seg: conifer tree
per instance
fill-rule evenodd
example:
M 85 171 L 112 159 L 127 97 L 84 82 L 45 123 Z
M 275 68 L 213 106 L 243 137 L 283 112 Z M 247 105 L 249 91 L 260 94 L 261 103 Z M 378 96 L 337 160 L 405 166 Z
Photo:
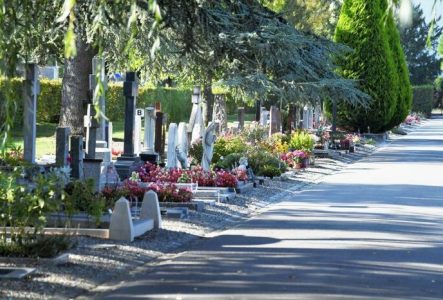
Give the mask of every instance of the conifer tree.
M 347 45 L 354 50 L 338 60 L 339 72 L 344 77 L 358 81 L 360 89 L 374 98 L 368 109 L 343 103 L 338 98 L 338 125 L 352 130 L 364 132 L 368 130 L 372 132 L 382 132 L 388 129 L 396 109 L 398 82 L 394 63 L 385 27 L 387 4 L 387 0 L 345 0 L 342 8 L 335 35 L 335 41 Z M 331 109 L 330 104 L 325 107 L 330 113 Z

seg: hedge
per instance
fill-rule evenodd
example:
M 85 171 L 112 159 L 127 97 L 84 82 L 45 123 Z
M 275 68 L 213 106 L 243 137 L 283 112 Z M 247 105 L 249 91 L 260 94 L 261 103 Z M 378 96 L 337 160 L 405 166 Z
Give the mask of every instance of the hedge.
M 188 121 L 192 108 L 192 104 L 191 100 L 192 90 L 173 88 L 150 88 L 140 87 L 137 99 L 137 107 L 142 108 L 147 106 L 156 102 L 161 102 L 163 111 L 167 113 L 171 122 L 175 122 Z M 37 100 L 37 122 L 58 122 L 58 116 L 60 112 L 61 90 L 61 80 L 46 80 L 42 79 L 40 82 L 40 93 Z M 122 84 L 116 84 L 110 83 L 106 95 L 106 115 L 112 121 L 124 120 L 124 101 Z M 11 83 L 14 97 L 13 101 L 17 102 L 17 111 L 15 121 L 16 126 L 22 124 L 23 107 L 21 85 L 22 87 L 22 79 L 12 79 Z M 0 80 L 0 89 L 6 88 L 4 80 Z
M 419 86 L 413 86 L 413 98 L 412 111 L 418 113 L 423 113 L 427 116 L 431 115 L 434 103 L 434 86 L 432 85 L 421 85 Z

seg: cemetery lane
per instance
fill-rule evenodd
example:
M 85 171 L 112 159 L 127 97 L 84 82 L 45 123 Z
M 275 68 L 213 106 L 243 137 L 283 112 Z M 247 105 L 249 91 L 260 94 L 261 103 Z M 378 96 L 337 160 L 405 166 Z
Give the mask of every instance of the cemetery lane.
M 194 244 L 191 249 L 178 255 L 141 268 L 118 286 L 103 286 L 100 290 L 112 289 L 101 295 L 96 293 L 92 298 L 119 299 L 141 298 L 150 299 L 392 299 L 443 299 L 443 156 L 443 118 L 430 120 L 409 135 L 399 138 L 367 158 L 352 165 L 340 173 L 327 177 L 325 181 L 304 191 L 294 193 L 279 204 L 274 204 L 265 212 L 236 227 Z

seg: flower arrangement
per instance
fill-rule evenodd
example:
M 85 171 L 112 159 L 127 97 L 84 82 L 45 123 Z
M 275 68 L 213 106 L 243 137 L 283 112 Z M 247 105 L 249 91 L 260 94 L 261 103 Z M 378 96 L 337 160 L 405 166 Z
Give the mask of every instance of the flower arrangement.
M 414 115 L 408 115 L 405 120 L 404 123 L 408 125 L 417 124 L 415 123 L 420 123 L 420 117 L 418 115 L 412 114 Z
M 178 202 L 182 203 L 191 201 L 192 197 L 192 191 L 188 188 L 180 188 L 175 185 L 171 183 L 165 184 L 161 184 L 151 183 L 147 188 L 147 190 L 152 190 L 156 192 L 158 196 L 159 202 Z
M 237 176 L 238 181 L 244 181 L 248 180 L 247 170 L 240 168 L 236 168 L 231 171 Z
M 309 158 L 309 156 L 305 151 L 301 150 L 297 150 L 286 153 L 280 156 L 280 159 L 288 165 L 294 167 L 295 167 L 295 164 L 301 164 L 303 163 L 305 159 Z
M 238 182 L 237 177 L 233 174 L 229 172 L 223 170 L 216 172 L 215 185 L 218 187 L 236 187 Z

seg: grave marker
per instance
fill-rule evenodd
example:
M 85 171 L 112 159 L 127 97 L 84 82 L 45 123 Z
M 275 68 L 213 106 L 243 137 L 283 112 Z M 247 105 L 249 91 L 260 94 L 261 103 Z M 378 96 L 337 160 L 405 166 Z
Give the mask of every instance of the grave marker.
M 69 165 L 68 159 L 69 153 L 69 144 L 70 128 L 68 127 L 57 127 L 56 132 L 56 165 L 60 167 L 66 166 Z
M 24 103 L 23 110 L 23 125 L 24 147 L 24 160 L 30 163 L 35 163 L 36 145 L 36 124 L 37 102 L 37 97 L 40 92 L 40 86 L 38 78 L 39 73 L 37 64 L 25 64 L 25 79 L 23 83 L 23 99 Z

